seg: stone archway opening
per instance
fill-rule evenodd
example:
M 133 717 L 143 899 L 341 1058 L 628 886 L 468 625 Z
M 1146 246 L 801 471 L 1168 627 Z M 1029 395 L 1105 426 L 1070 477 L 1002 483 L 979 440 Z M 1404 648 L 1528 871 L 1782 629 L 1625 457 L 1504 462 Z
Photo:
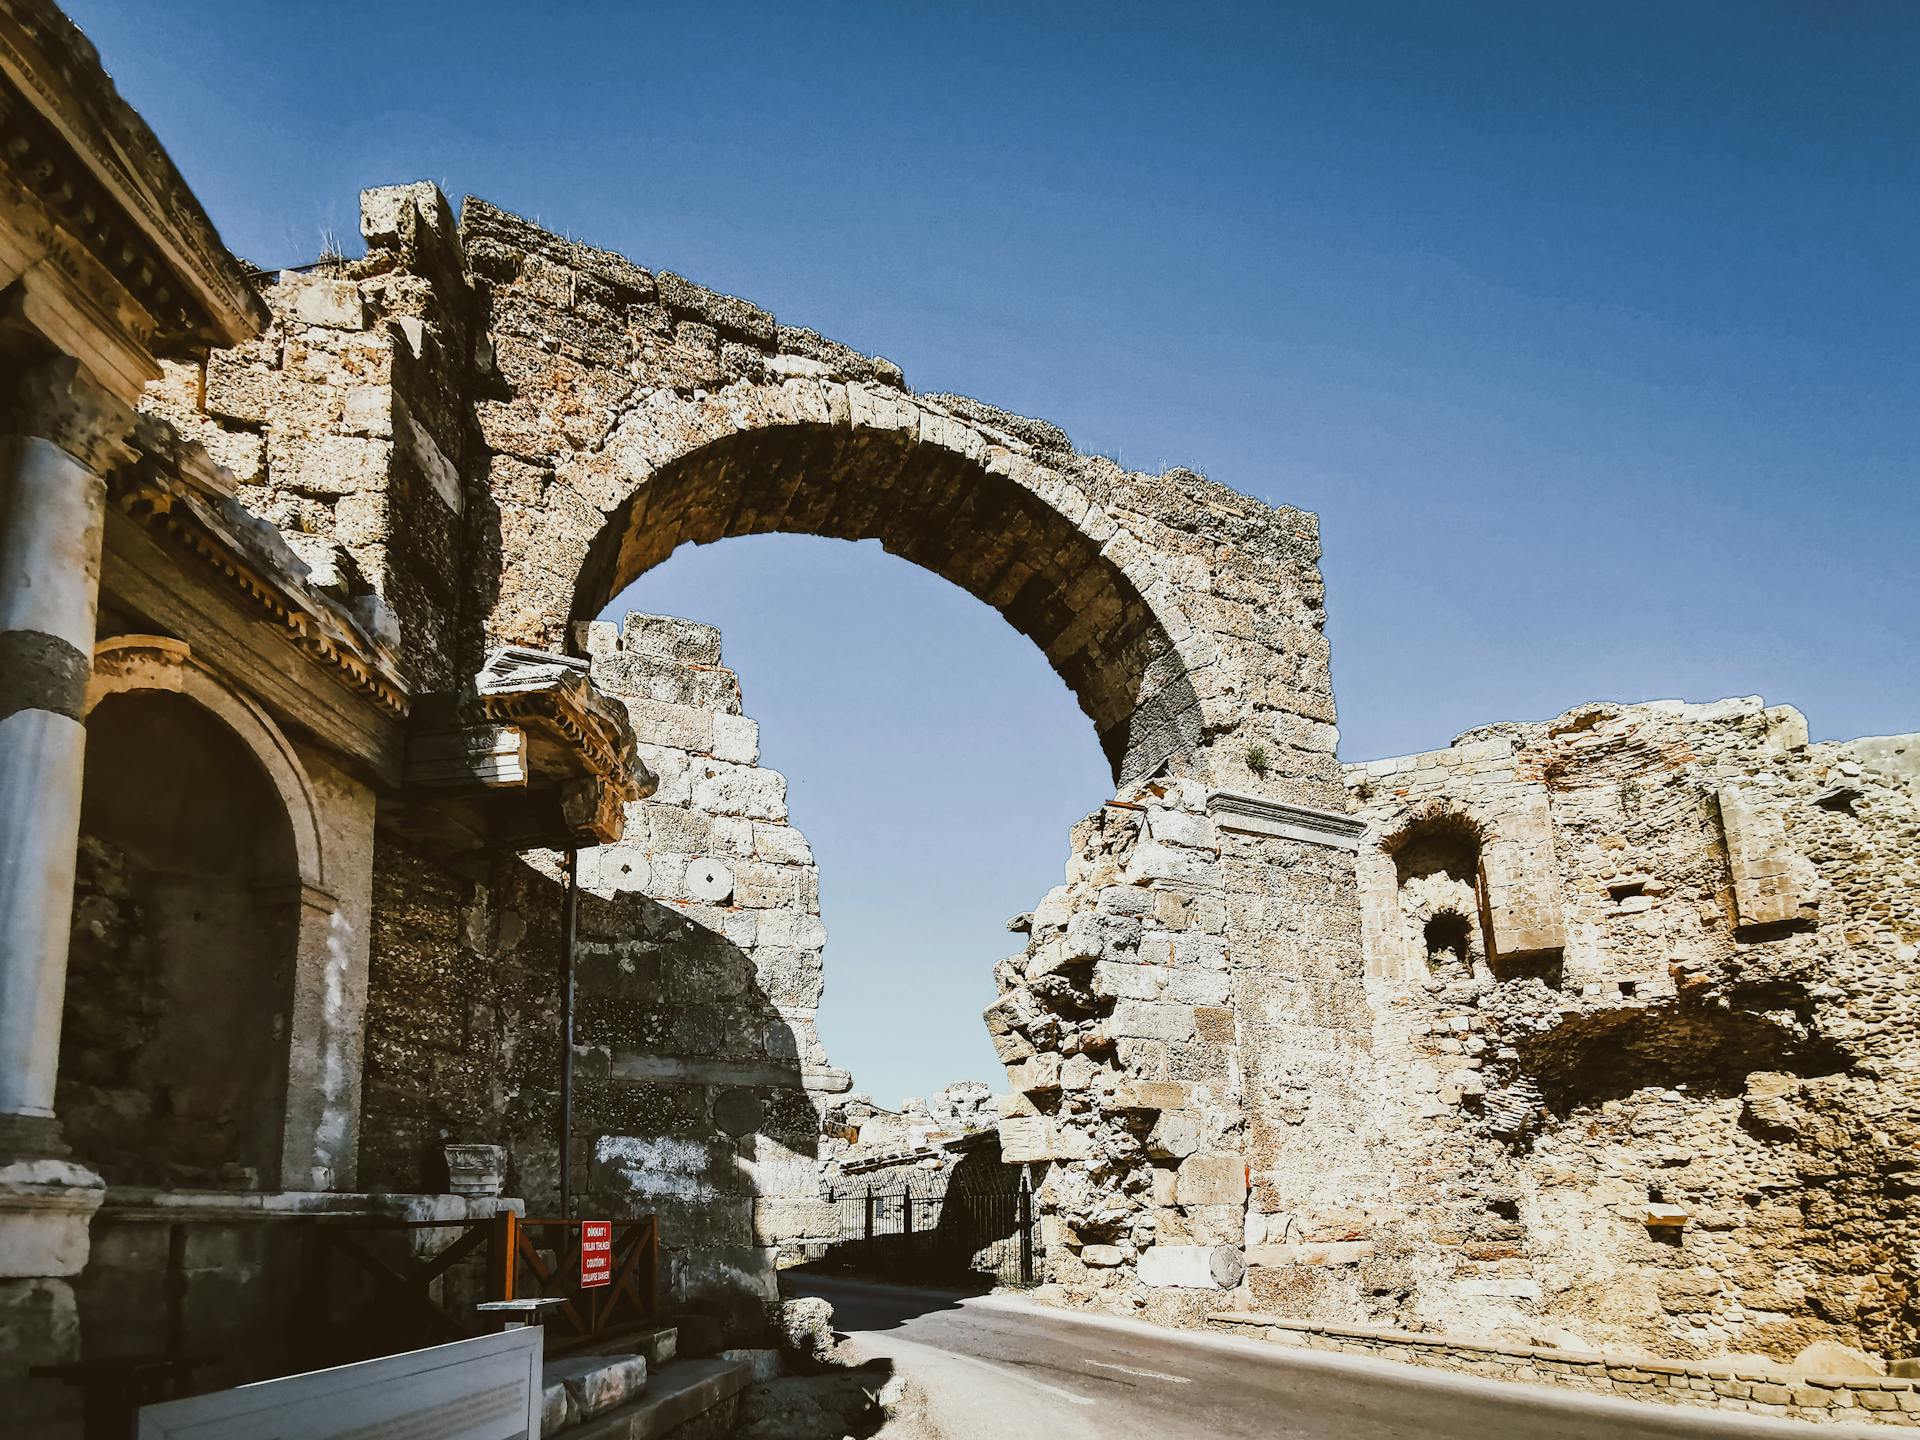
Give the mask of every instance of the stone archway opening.
M 183 695 L 147 690 L 106 695 L 89 715 L 77 887 L 56 1100 L 72 1143 L 112 1184 L 211 1189 L 272 1189 L 280 1183 L 291 993 L 300 926 L 301 880 L 295 837 L 285 804 L 248 747 L 217 716 Z
M 755 534 L 783 533 L 880 542 L 887 550 L 959 586 L 993 608 L 1040 649 L 1089 717 L 1118 784 L 1190 759 L 1202 740 L 1199 702 L 1174 639 L 1125 569 L 1103 549 L 1099 529 L 1077 526 L 1070 511 L 964 452 L 915 438 L 914 432 L 849 429 L 827 424 L 788 424 L 722 435 L 648 472 L 610 512 L 588 547 L 574 590 L 571 620 L 591 620 L 631 581 L 661 563 L 681 545 Z M 619 426 L 601 456 L 620 455 Z

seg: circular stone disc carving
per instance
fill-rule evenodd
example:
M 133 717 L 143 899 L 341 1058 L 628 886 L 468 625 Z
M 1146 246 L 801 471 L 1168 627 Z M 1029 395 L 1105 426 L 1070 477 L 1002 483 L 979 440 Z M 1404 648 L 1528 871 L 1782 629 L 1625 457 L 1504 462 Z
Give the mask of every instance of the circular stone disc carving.
M 708 903 L 722 903 L 732 896 L 735 882 L 733 874 L 729 867 L 715 859 L 703 858 L 692 862 L 687 869 L 686 888 L 692 898 Z

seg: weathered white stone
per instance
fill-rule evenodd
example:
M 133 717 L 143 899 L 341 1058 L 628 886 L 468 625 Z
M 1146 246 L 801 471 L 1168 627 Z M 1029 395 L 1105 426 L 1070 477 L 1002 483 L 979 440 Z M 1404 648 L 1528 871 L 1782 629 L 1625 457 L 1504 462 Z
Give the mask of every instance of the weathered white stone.
M 1237 1284 L 1244 1272 L 1244 1259 L 1238 1248 L 1226 1246 L 1178 1245 L 1156 1244 L 1142 1252 L 1137 1263 L 1137 1274 L 1142 1284 L 1155 1288 L 1225 1289 Z

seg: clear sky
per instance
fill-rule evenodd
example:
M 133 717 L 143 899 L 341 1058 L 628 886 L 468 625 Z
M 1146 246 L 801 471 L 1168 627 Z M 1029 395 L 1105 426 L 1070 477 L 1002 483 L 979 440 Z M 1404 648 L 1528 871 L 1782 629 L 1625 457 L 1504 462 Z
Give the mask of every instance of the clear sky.
M 264 265 L 311 260 L 330 231 L 352 249 L 359 187 L 426 177 L 767 306 L 781 317 L 899 360 L 916 389 L 964 392 L 1060 423 L 1078 443 L 1142 469 L 1185 463 L 1245 492 L 1321 514 L 1344 756 L 1355 759 L 1437 746 L 1479 722 L 1547 717 L 1584 700 L 1760 693 L 1804 708 L 1817 738 L 1920 729 L 1920 281 L 1920 6 L 1906 0 L 1542 3 L 1334 0 L 1311 4 L 552 4 L 69 0 L 128 96 L 148 116 L 237 252 Z M 1035 650 L 972 598 L 867 546 L 774 537 L 682 552 L 633 588 L 636 605 L 715 621 L 824 866 L 829 989 L 821 1024 L 833 1056 L 884 1102 L 968 1076 L 1000 1081 L 978 1022 L 1006 919 L 1057 881 L 1069 822 L 1098 803 L 1110 784 L 1091 730 Z

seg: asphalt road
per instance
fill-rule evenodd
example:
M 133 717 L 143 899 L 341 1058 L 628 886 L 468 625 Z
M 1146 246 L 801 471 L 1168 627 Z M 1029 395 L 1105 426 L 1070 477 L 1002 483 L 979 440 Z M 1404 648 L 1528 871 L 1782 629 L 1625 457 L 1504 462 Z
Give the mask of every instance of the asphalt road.
M 835 1324 L 865 1356 L 888 1358 L 923 1391 L 943 1440 L 1343 1440 L 1625 1440 L 1629 1437 L 1798 1437 L 1802 1439 L 1885 1436 L 1883 1428 L 1781 1421 L 1586 1396 L 1576 1392 L 1487 1381 L 1367 1358 L 1294 1351 L 1260 1341 L 1164 1330 L 1134 1321 L 1079 1316 L 1000 1296 L 967 1298 L 818 1275 L 795 1275 L 796 1293 L 822 1296 L 835 1306 Z

